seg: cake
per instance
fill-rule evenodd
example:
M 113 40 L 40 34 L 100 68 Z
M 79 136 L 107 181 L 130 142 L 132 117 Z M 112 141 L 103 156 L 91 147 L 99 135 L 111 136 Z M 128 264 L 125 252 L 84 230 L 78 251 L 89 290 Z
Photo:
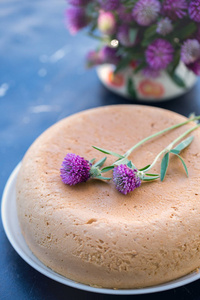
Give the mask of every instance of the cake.
M 63 159 L 67 153 L 74 153 L 89 160 L 93 158 L 100 159 L 105 155 L 94 149 L 92 145 L 107 149 L 123 154 L 136 143 L 146 137 L 171 125 L 185 121 L 185 117 L 173 112 L 159 108 L 137 105 L 113 105 L 89 110 L 75 114 L 60 121 L 48 129 L 34 142 L 25 155 L 18 175 L 16 188 L 18 216 L 22 233 L 28 246 L 35 256 L 47 266 L 56 272 L 74 281 L 97 287 L 120 289 L 138 288 L 156 285 L 170 281 L 185 275 L 197 269 L 200 264 L 200 129 L 193 131 L 194 139 L 190 146 L 180 152 L 188 167 L 189 177 L 187 177 L 180 160 L 174 155 L 170 155 L 169 167 L 164 181 L 143 182 L 140 187 L 126 195 L 119 193 L 115 188 L 112 180 L 108 181 L 92 179 L 74 186 L 70 186 L 63 183 L 60 176 L 60 169 Z M 147 142 L 135 150 L 129 157 L 138 169 L 151 163 L 157 154 L 173 140 L 188 129 L 192 127 L 195 123 L 190 123 L 162 135 Z M 116 158 L 108 155 L 105 166 L 113 163 Z M 153 169 L 155 173 L 160 171 L 160 160 Z M 112 170 L 105 174 L 112 175 Z

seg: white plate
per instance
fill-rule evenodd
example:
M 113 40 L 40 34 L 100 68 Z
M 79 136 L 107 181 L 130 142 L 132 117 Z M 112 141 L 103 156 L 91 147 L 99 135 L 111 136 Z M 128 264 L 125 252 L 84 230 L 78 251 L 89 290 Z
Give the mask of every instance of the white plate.
M 56 281 L 66 285 L 72 287 L 91 292 L 120 295 L 125 295 L 142 294 L 153 293 L 167 290 L 185 285 L 194 281 L 200 278 L 200 273 L 195 272 L 188 275 L 167 283 L 147 288 L 118 290 L 98 288 L 88 286 L 83 284 L 77 283 L 58 274 L 47 267 L 40 261 L 35 257 L 28 247 L 24 239 L 20 230 L 17 214 L 16 205 L 15 187 L 16 179 L 20 167 L 19 163 L 10 176 L 4 190 L 2 201 L 2 205 L 1 209 L 3 226 L 7 236 L 9 240 L 13 247 L 20 256 L 30 265 L 39 272 Z

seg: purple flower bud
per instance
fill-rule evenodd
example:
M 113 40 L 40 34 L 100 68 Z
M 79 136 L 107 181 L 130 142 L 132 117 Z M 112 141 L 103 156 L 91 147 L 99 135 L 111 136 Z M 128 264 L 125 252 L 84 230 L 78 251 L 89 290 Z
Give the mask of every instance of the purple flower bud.
M 100 50 L 99 55 L 100 58 L 103 63 L 107 63 L 114 64 L 114 65 L 118 64 L 120 60 L 120 56 L 118 55 L 117 54 L 117 50 L 115 48 L 111 48 L 111 47 L 106 46 L 104 47 Z
M 189 64 L 195 62 L 200 56 L 200 43 L 195 39 L 189 39 L 185 41 L 181 48 L 181 59 L 185 64 Z
M 187 2 L 186 0 L 165 0 L 163 4 L 163 13 L 171 19 L 174 20 L 178 19 L 182 19 L 187 13 L 186 11 L 188 7 Z
M 150 67 L 155 70 L 160 70 L 164 69 L 172 62 L 173 58 L 173 54 L 174 50 L 170 42 L 167 41 L 163 39 L 156 39 L 153 43 L 149 45 L 145 53 L 146 59 L 147 62 Z
M 113 173 L 113 180 L 116 187 L 118 191 L 125 195 L 141 185 L 141 179 L 138 177 L 137 172 L 138 172 L 135 168 L 134 170 L 130 169 L 127 165 L 122 164 L 114 168 Z
M 98 28 L 102 33 L 107 34 L 109 35 L 114 33 L 116 28 L 116 22 L 114 14 L 113 14 L 110 12 L 100 12 L 97 22 L 98 24 Z
M 72 7 L 66 10 L 66 18 L 67 26 L 70 32 L 73 34 L 77 33 L 80 29 L 84 28 L 88 24 L 89 20 L 84 9 L 85 8 L 79 7 Z
M 116 10 L 119 6 L 120 4 L 120 0 L 98 0 L 99 3 L 102 9 L 106 11 L 112 11 Z
M 102 63 L 102 60 L 98 52 L 94 51 L 90 51 L 87 55 L 86 60 L 86 64 L 88 68 L 98 65 Z
M 123 22 L 128 23 L 132 22 L 134 20 L 132 14 L 132 9 L 131 11 L 121 4 L 119 7 L 117 12 L 118 12 L 119 19 L 123 20 Z
M 147 26 L 151 24 L 156 20 L 161 9 L 161 5 L 159 1 L 157 0 L 139 0 L 135 5 L 132 13 L 135 20 L 139 25 L 143 26 Z
M 133 41 L 130 40 L 130 26 L 128 24 L 124 24 L 119 27 L 117 35 L 117 39 L 118 39 L 121 45 L 128 47 L 133 46 L 135 44 L 135 40 Z
M 88 4 L 88 3 L 92 1 L 90 0 L 68 0 L 68 3 L 74 6 L 84 6 Z
M 188 8 L 190 18 L 195 21 L 198 22 L 200 22 L 200 0 L 191 0 L 189 4 L 189 10 Z
M 197 76 L 200 76 L 200 59 L 198 59 L 198 60 L 191 64 L 187 65 L 188 69 L 189 69 L 194 72 Z
M 166 17 L 166 18 L 161 19 L 158 23 L 157 27 L 156 32 L 163 36 L 164 36 L 171 32 L 173 29 L 172 23 L 170 19 Z
M 91 164 L 86 160 L 78 155 L 72 153 L 68 153 L 65 157 L 60 170 L 60 175 L 64 183 L 70 185 L 75 185 L 82 182 L 86 182 L 90 177 L 90 172 Z

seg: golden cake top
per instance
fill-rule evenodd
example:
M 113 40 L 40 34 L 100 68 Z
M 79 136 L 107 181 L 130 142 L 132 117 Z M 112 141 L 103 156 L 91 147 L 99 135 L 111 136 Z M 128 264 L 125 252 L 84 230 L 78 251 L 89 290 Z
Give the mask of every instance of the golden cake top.
M 92 145 L 99 146 L 123 154 L 137 142 L 153 133 L 177 123 L 183 122 L 186 118 L 175 113 L 157 108 L 137 105 L 119 105 L 94 109 L 71 116 L 57 123 L 40 136 L 29 150 L 24 160 L 22 170 L 30 181 L 29 186 L 43 194 L 49 206 L 53 202 L 54 207 L 58 209 L 65 208 L 80 210 L 80 216 L 84 219 L 84 212 L 95 220 L 100 218 L 120 222 L 141 222 L 155 220 L 157 216 L 167 218 L 176 216 L 181 211 L 197 206 L 200 193 L 200 179 L 199 175 L 200 165 L 200 129 L 196 130 L 193 134 L 195 138 L 191 145 L 181 153 L 188 167 L 189 175 L 188 179 L 180 161 L 174 156 L 170 157 L 169 167 L 164 181 L 157 180 L 153 182 L 143 182 L 140 187 L 127 195 L 120 194 L 114 187 L 112 180 L 108 182 L 92 179 L 85 183 L 81 183 L 75 186 L 64 185 L 60 177 L 60 169 L 63 159 L 67 153 L 75 153 L 89 160 L 94 157 L 98 160 L 104 155 L 91 147 Z M 174 139 L 187 129 L 195 125 L 188 124 L 152 140 L 139 147 L 129 156 L 138 169 L 152 162 L 155 156 Z M 109 155 L 105 165 L 112 164 L 116 159 Z M 153 171 L 159 173 L 161 164 L 156 164 Z

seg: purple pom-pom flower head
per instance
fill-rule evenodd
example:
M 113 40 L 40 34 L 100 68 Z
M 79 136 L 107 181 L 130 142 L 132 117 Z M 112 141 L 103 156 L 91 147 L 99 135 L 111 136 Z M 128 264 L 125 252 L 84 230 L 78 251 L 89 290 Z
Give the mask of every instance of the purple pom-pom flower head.
M 173 20 L 180 19 L 181 19 L 187 15 L 187 11 L 186 11 L 188 7 L 187 2 L 186 0 L 165 0 L 163 4 L 163 13 L 168 17 Z
M 67 26 L 71 34 L 75 34 L 81 29 L 88 25 L 89 20 L 84 9 L 85 8 L 79 7 L 72 7 L 66 10 L 66 20 Z
M 120 57 L 117 53 L 117 52 L 116 48 L 112 48 L 108 46 L 104 46 L 100 51 L 99 54 L 100 60 L 104 63 L 108 63 L 116 65 L 117 64 L 120 62 Z
M 195 62 L 200 56 L 200 43 L 195 39 L 189 39 L 185 41 L 181 48 L 181 59 L 185 64 L 189 64 Z
M 137 23 L 142 26 L 147 26 L 151 24 L 156 20 L 161 9 L 161 5 L 159 1 L 157 0 L 139 0 L 135 5 L 132 12 L 134 18 Z
M 106 11 L 111 11 L 115 10 L 119 7 L 120 3 L 120 0 L 98 0 L 99 3 L 102 9 Z
M 120 5 L 117 12 L 118 12 L 119 19 L 123 20 L 123 22 L 128 23 L 130 23 L 134 20 L 132 14 L 132 9 L 131 12 L 129 8 L 128 10 L 124 5 L 120 4 Z
M 145 54 L 146 56 L 146 60 L 148 64 L 152 69 L 156 70 L 160 70 L 164 69 L 172 62 L 173 58 L 173 54 L 174 50 L 170 42 L 167 41 L 163 39 L 156 39 L 153 43 L 149 45 L 147 49 Z
M 113 173 L 113 180 L 116 187 L 118 191 L 125 195 L 141 185 L 141 179 L 138 177 L 137 172 L 138 172 L 137 169 L 132 169 L 127 166 L 127 165 L 122 164 L 114 168 Z
M 190 18 L 195 21 L 198 22 L 200 22 L 200 0 L 193 0 L 191 1 L 190 2 L 189 7 L 188 9 Z
M 91 164 L 86 160 L 78 155 L 72 153 L 68 153 L 65 157 L 60 170 L 60 175 L 64 183 L 70 185 L 70 186 L 75 185 L 82 182 L 86 182 L 90 177 L 90 172 Z
M 156 32 L 163 36 L 164 36 L 170 33 L 173 29 L 172 23 L 170 19 L 166 17 L 166 18 L 161 19 L 158 23 L 157 27 Z

